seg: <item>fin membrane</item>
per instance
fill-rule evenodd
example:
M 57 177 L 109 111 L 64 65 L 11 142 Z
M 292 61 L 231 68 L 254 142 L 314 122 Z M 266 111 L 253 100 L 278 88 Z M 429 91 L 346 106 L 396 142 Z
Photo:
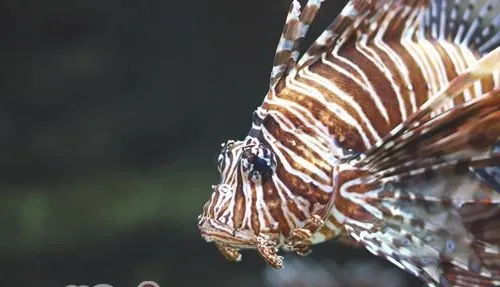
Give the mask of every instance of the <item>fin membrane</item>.
M 500 47 L 484 56 L 464 73 L 458 76 L 437 94 L 431 98 L 416 112 L 358 159 L 353 164 L 368 173 L 360 179 L 361 186 L 373 186 L 369 192 L 359 193 L 343 191 L 346 198 L 356 198 L 366 214 L 358 218 L 370 218 L 369 225 L 347 223 L 346 229 L 351 236 L 373 253 L 385 258 L 401 268 L 417 276 L 431 286 L 500 286 L 500 195 L 488 181 L 494 179 L 500 165 L 500 154 L 496 152 L 500 133 L 500 88 L 431 117 L 447 99 L 452 99 L 477 80 L 490 75 L 500 68 Z M 482 182 L 470 170 L 489 171 Z
M 499 193 L 500 193 L 500 165 L 495 165 L 497 166 L 490 166 L 483 168 L 479 168 L 473 169 L 473 171 L 480 180 L 487 184 L 494 189 Z M 492 150 L 491 153 L 500 156 L 500 141 L 498 141 L 495 146 Z
M 500 2 L 497 0 L 432 0 L 424 15 L 424 19 L 422 28 L 427 36 L 435 39 L 451 41 L 459 45 L 465 45 L 483 54 L 492 50 L 500 44 Z

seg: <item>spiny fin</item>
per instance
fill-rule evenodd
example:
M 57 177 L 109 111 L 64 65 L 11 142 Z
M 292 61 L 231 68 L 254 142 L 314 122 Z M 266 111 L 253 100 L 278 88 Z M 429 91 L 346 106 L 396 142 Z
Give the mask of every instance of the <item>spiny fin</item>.
M 446 99 L 451 99 L 476 81 L 500 68 L 500 47 L 482 58 L 465 73 L 460 75 L 434 97 L 430 98 L 423 106 L 379 143 L 362 155 L 355 164 L 368 173 L 357 179 L 366 186 L 375 186 L 372 190 L 359 194 L 347 194 L 343 197 L 356 197 L 367 214 L 371 215 L 372 230 L 366 230 L 361 226 L 349 226 L 350 235 L 375 254 L 385 258 L 401 268 L 416 275 L 429 284 L 439 284 L 443 286 L 469 286 L 473 282 L 479 284 L 471 286 L 495 286 L 500 283 L 500 236 L 495 235 L 500 231 L 499 217 L 500 195 L 469 172 L 474 168 L 500 167 L 500 155 L 490 151 L 500 137 L 500 88 L 432 117 L 432 113 L 438 110 Z
M 401 152 L 403 148 L 413 142 L 417 139 L 421 140 L 425 138 L 424 134 L 430 135 L 437 130 L 442 132 L 446 132 L 445 125 L 458 120 L 465 124 L 466 117 L 476 117 L 484 115 L 485 111 L 489 110 L 489 118 L 481 117 L 478 119 L 489 125 L 494 129 L 493 133 L 487 132 L 484 127 L 477 130 L 470 130 L 470 126 L 477 125 L 477 122 L 471 122 L 468 129 L 469 135 L 479 136 L 480 131 L 491 142 L 487 143 L 483 142 L 484 145 L 490 144 L 489 148 L 493 147 L 498 137 L 494 137 L 494 132 L 498 130 L 500 121 L 497 117 L 500 111 L 494 109 L 498 106 L 498 96 L 499 90 L 495 90 L 483 96 L 465 103 L 443 113 L 431 119 L 429 118 L 432 113 L 439 110 L 446 101 L 452 100 L 476 81 L 493 74 L 496 70 L 500 69 L 500 46 L 478 60 L 475 64 L 471 66 L 463 73 L 457 76 L 450 82 L 439 92 L 424 103 L 417 112 L 413 113 L 409 118 L 396 127 L 386 136 L 367 151 L 359 165 L 372 166 L 379 164 L 381 160 L 387 162 L 396 157 L 395 151 Z M 449 134 L 455 138 L 462 134 L 458 133 Z M 473 137 L 468 142 L 472 144 Z M 407 150 L 409 154 L 416 154 Z M 443 142 L 441 141 L 435 143 L 438 144 Z M 432 133 L 429 129 L 433 129 Z
M 446 280 L 446 283 L 442 286 L 459 287 L 468 287 L 472 286 L 483 287 L 491 287 L 500 286 L 500 280 L 495 280 L 487 279 L 473 272 L 463 270 L 454 266 L 450 264 L 445 264 L 443 270 L 443 276 L 442 280 Z
M 421 27 L 421 32 L 431 38 L 453 42 L 458 45 L 463 45 L 473 49 L 482 54 L 490 51 L 499 45 L 500 41 L 500 1 L 496 0 L 433 0 L 426 11 L 424 17 L 423 25 Z
M 310 65 L 320 58 L 323 53 L 332 51 L 336 46 L 338 41 L 353 37 L 357 39 L 364 36 L 373 36 L 380 32 L 382 37 L 397 40 L 402 37 L 409 28 L 411 28 L 418 18 L 419 13 L 423 12 L 429 1 L 429 0 L 350 0 L 341 12 L 305 53 L 298 63 L 299 69 Z
M 500 42 L 500 1 L 496 0 L 350 0 L 342 11 L 317 39 L 299 60 L 296 71 L 315 63 L 323 54 L 334 50 L 340 41 L 353 37 L 357 40 L 367 37 L 369 42 L 376 37 L 387 42 L 394 41 L 399 41 L 404 37 L 416 41 L 420 38 L 434 39 L 467 46 L 481 54 L 485 54 L 497 47 Z
M 496 165 L 498 166 L 490 166 L 482 168 L 477 168 L 473 170 L 473 171 L 478 178 L 482 181 L 487 184 L 498 192 L 500 193 L 500 165 Z M 496 154 L 500 156 L 500 141 L 498 141 L 495 146 L 491 151 L 492 154 Z
M 366 214 L 353 216 L 354 221 L 363 218 L 372 225 L 372 229 L 364 229 L 362 225 L 348 225 L 346 229 L 352 237 L 374 254 L 383 257 L 402 269 L 420 278 L 428 284 L 438 283 L 442 286 L 461 286 L 461 280 L 478 280 L 484 284 L 479 286 L 494 286 L 500 279 L 500 234 L 499 213 L 500 194 L 493 193 L 472 175 L 454 170 L 447 170 L 433 175 L 421 174 L 408 178 L 402 182 L 396 181 L 381 185 L 372 191 L 356 195 L 358 199 L 365 202 L 361 205 Z M 489 196 L 485 203 L 481 200 Z
M 432 118 L 427 116 L 439 108 L 445 99 L 452 98 L 477 79 L 479 79 L 489 71 L 500 65 L 500 48 L 497 48 L 463 74 L 459 76 L 434 97 L 430 98 L 421 108 L 406 121 L 396 128 L 384 139 L 366 152 L 355 164 L 371 173 L 366 179 L 383 183 L 402 183 L 434 174 L 446 173 L 450 177 L 455 173 L 466 173 L 477 170 L 483 170 L 495 172 L 500 166 L 500 154 L 492 150 L 500 137 L 500 89 L 496 89 L 472 100 L 459 105 Z M 489 177 L 482 181 L 490 186 L 487 193 L 475 194 L 471 188 L 469 194 L 455 195 L 451 196 L 455 190 L 451 190 L 449 199 L 458 206 L 467 202 L 481 201 L 487 203 L 491 203 L 493 198 L 499 197 L 500 193 L 493 194 L 494 185 L 498 183 L 494 177 Z M 441 200 L 439 197 L 431 200 Z M 494 179 L 496 182 L 487 182 Z M 477 178 L 473 179 L 478 182 Z
M 273 66 L 270 78 L 270 86 L 272 90 L 282 77 L 295 68 L 299 54 L 299 46 L 302 40 L 305 36 L 311 23 L 314 19 L 322 1 L 324 0 L 309 0 L 302 12 L 300 4 L 297 0 L 293 0 L 286 18 L 285 26 L 281 35 L 275 55 Z
M 491 270 L 498 270 L 500 266 L 500 206 L 491 205 L 487 206 L 476 204 L 466 204 L 460 210 L 460 214 L 463 222 L 467 230 L 474 236 L 474 240 L 470 245 L 481 262 L 483 266 Z M 450 264 L 445 264 L 443 268 L 445 277 L 454 286 L 464 287 L 469 286 L 500 286 L 500 280 L 498 273 L 496 281 L 480 276 L 476 273 L 460 269 Z

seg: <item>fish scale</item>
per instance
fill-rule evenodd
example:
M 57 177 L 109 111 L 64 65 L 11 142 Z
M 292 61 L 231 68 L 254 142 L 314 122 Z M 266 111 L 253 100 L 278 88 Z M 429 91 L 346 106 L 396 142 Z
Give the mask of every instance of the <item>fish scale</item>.
M 307 256 L 312 245 L 333 239 L 364 248 L 416 276 L 430 286 L 498 286 L 500 282 L 500 235 L 500 224 L 500 170 L 500 0 L 351 0 L 312 45 L 301 55 L 300 46 L 323 1 L 311 0 L 302 8 L 298 1 L 292 2 L 276 52 L 267 92 L 262 104 L 253 114 L 251 128 L 245 140 L 225 143 L 217 160 L 222 183 L 213 186 L 213 194 L 203 208 L 198 224 L 202 237 L 211 242 L 230 260 L 241 261 L 240 249 L 256 249 L 267 263 L 277 268 L 283 267 L 283 259 L 278 253 L 279 249 Z

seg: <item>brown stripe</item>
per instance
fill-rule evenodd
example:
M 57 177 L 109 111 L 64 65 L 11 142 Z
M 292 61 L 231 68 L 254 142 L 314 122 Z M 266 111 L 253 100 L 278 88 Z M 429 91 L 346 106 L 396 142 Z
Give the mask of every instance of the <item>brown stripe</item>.
M 273 219 L 279 222 L 279 227 L 276 229 L 281 231 L 286 237 L 291 235 L 291 229 L 295 226 L 289 226 L 285 215 L 282 209 L 282 201 L 278 193 L 277 188 L 271 180 L 265 181 L 262 187 L 263 191 L 264 202 L 268 208 Z
M 375 102 L 370 95 L 368 91 L 365 90 L 350 78 L 332 68 L 327 65 L 319 63 L 311 67 L 311 71 L 320 75 L 328 79 L 338 88 L 343 91 L 351 97 L 352 97 L 355 102 L 358 103 L 362 110 L 376 130 L 380 135 L 384 135 L 390 131 L 388 124 L 383 116 L 377 108 Z M 331 101 L 336 101 L 336 95 L 329 93 L 324 95 Z M 362 119 L 358 119 L 359 122 L 363 124 Z M 370 134 L 367 128 L 365 133 Z M 342 64 L 343 68 L 344 67 L 349 65 Z M 356 115 L 351 113 L 352 116 Z M 357 113 L 354 110 L 353 113 Z M 337 101 L 339 103 L 343 102 Z
M 303 83 L 310 87 L 313 87 L 318 90 L 320 94 L 322 94 L 329 103 L 334 103 L 341 107 L 351 116 L 352 116 L 361 127 L 371 143 L 375 143 L 375 139 L 372 134 L 369 130 L 365 121 L 363 121 L 361 117 L 355 109 L 348 104 L 342 100 L 336 95 L 331 93 L 326 87 L 317 83 L 313 81 L 298 77 L 297 81 L 298 80 Z M 317 101 L 307 96 L 307 101 L 313 101 L 317 103 L 318 108 L 324 109 L 324 110 L 333 115 L 333 112 L 331 111 L 325 106 L 321 104 Z M 332 124 L 339 125 L 344 121 L 334 123 L 322 120 L 323 123 L 327 126 L 332 126 Z M 314 64 L 311 68 L 312 71 L 316 70 L 318 65 Z
M 432 43 L 434 47 L 435 47 L 439 54 L 444 66 L 445 66 L 448 82 L 455 78 L 458 74 L 457 69 L 458 71 L 458 67 L 455 66 L 449 55 L 440 44 L 438 41 L 433 41 Z M 464 102 L 465 102 L 464 94 L 462 93 L 456 97 L 453 101 L 455 106 L 463 103 Z M 475 95 L 474 91 L 470 90 L 472 93 L 472 95 Z
M 353 29 L 348 29 L 353 22 L 353 20 L 347 17 L 339 15 L 327 29 L 322 33 L 324 33 L 330 30 L 331 34 L 330 38 L 326 39 L 325 44 L 321 44 L 321 45 L 316 42 L 314 42 L 311 46 L 306 52 L 311 58 L 305 62 L 304 62 L 302 66 L 307 66 L 316 61 L 319 56 L 324 52 L 332 48 L 333 45 L 340 35 L 346 36 L 345 34 L 353 31 Z
M 373 50 L 376 55 L 381 59 L 383 63 L 389 71 L 395 84 L 399 87 L 400 91 L 404 104 L 404 108 L 407 115 L 412 114 L 412 108 L 410 98 L 410 92 L 408 86 L 401 73 L 397 66 L 390 57 L 384 50 L 380 48 L 374 43 L 374 39 L 377 33 L 373 33 L 370 37 L 368 41 L 370 46 Z M 390 20 L 388 25 L 394 28 L 394 31 L 388 30 L 382 39 L 387 46 L 391 48 L 387 43 L 393 38 L 397 37 L 399 42 L 399 35 L 401 32 L 401 26 L 398 26 L 399 20 L 402 19 L 396 16 Z M 394 95 L 394 101 L 398 103 L 398 108 L 397 113 L 400 110 L 399 103 L 397 99 L 397 95 L 398 91 L 394 90 L 391 85 Z M 393 127 L 399 123 L 391 122 L 391 127 Z M 379 21 L 384 22 L 389 20 L 383 19 Z M 386 13 L 385 17 L 389 16 Z M 394 41 L 395 39 L 391 40 Z
M 261 223 L 259 219 L 259 212 L 261 212 L 261 211 L 257 209 L 256 202 L 256 192 L 254 188 L 250 188 L 251 196 L 251 203 L 250 201 L 251 207 L 250 206 L 251 213 L 250 215 L 251 225 L 255 235 L 257 235 L 260 233 L 260 229 Z M 248 201 L 247 204 L 249 204 Z
M 246 205 L 246 201 L 243 192 L 241 179 L 238 175 L 238 183 L 236 186 L 236 190 L 234 191 L 235 195 L 235 203 L 233 213 L 233 225 L 235 229 L 238 229 L 242 227 L 242 222 L 246 211 L 245 207 Z
M 275 59 L 275 66 L 280 66 L 278 65 L 284 64 L 290 59 L 292 52 L 289 50 L 282 50 L 277 53 L 276 52 Z
M 306 5 L 301 14 L 300 18 L 303 23 L 308 25 L 311 23 L 315 16 L 319 8 L 318 6 L 314 5 Z
M 396 95 L 392 89 L 391 84 L 383 73 L 374 63 L 358 51 L 354 44 L 354 40 L 347 43 L 345 49 L 339 50 L 339 55 L 350 60 L 359 66 L 362 71 L 367 74 L 371 83 L 375 90 L 375 93 L 380 97 L 381 101 L 388 111 L 389 119 L 391 124 L 401 123 L 402 119 L 399 109 L 399 105 L 397 101 L 395 101 Z
M 363 82 L 363 79 L 356 69 L 355 71 L 355 69 L 352 66 L 348 64 L 343 61 L 339 60 L 337 56 L 335 56 L 331 53 L 328 53 L 324 56 L 326 56 L 326 60 L 333 63 L 334 64 L 339 66 L 345 70 L 353 77 L 362 82 Z
M 322 159 L 320 154 L 315 151 L 311 146 L 307 145 L 299 135 L 308 135 L 314 137 L 315 135 L 313 131 L 305 126 L 301 125 L 298 125 L 294 127 L 289 127 L 293 132 L 287 132 L 279 126 L 278 122 L 274 119 L 274 115 L 271 115 L 265 119 L 263 125 L 266 130 L 281 144 L 305 160 L 309 162 L 324 173 L 327 174 L 332 174 L 332 168 L 330 164 Z M 331 184 L 331 179 L 325 180 L 315 174 L 309 174 L 313 179 L 327 185 Z M 285 117 L 289 118 L 294 117 L 285 111 L 284 112 Z M 302 169 L 300 166 L 298 169 L 305 173 L 309 173 L 308 169 Z M 286 153 L 286 150 L 281 152 Z
M 486 77 L 481 80 L 482 88 L 482 92 L 484 93 L 492 91 L 494 88 L 494 76 L 492 75 L 487 77 Z
M 366 150 L 361 137 L 355 128 L 343 123 L 342 119 L 341 119 L 327 109 L 323 104 L 312 98 L 290 90 L 285 88 L 280 92 L 279 97 L 296 103 L 311 112 L 312 116 L 328 128 L 331 135 L 341 141 L 344 148 L 349 148 L 361 152 Z M 271 108 L 271 104 L 267 107 Z
M 298 33 L 297 35 L 298 30 L 298 26 L 302 24 L 296 19 L 291 19 L 290 21 L 286 23 L 285 28 L 284 26 L 283 36 L 285 39 L 293 41 L 298 38 Z
M 329 229 L 325 224 L 319 231 L 324 237 L 325 235 L 325 241 L 326 241 L 333 238 L 337 235 L 336 232 L 336 231 Z M 340 228 L 340 225 L 331 214 L 327 219 L 327 221 L 329 221 L 335 226 Z M 332 219 L 333 217 L 333 221 Z
M 262 126 L 281 144 L 299 156 L 313 165 L 327 175 L 332 173 L 332 167 L 326 162 L 321 159 L 321 156 L 305 143 L 296 135 L 304 132 L 298 129 L 291 133 L 286 131 L 281 128 L 276 120 L 271 115 L 265 119 Z M 314 173 L 310 174 L 310 171 L 299 165 L 295 159 L 291 159 L 291 154 L 290 156 L 286 150 L 280 150 L 287 158 L 291 160 L 290 164 L 296 169 L 311 176 L 315 180 L 323 184 L 328 185 L 332 184 L 330 179 L 326 181 Z
M 403 46 L 399 44 L 391 43 L 390 46 L 402 59 L 408 68 L 410 81 L 416 98 L 416 104 L 418 108 L 427 100 L 429 93 L 428 85 L 427 85 L 421 69 L 415 59 Z
M 288 174 L 286 170 L 281 163 L 279 163 L 276 170 L 276 174 L 280 179 L 288 188 L 294 195 L 300 196 L 307 200 L 311 204 L 319 203 L 323 204 L 327 204 L 328 200 L 324 200 L 323 192 L 313 184 L 304 182 L 294 175 Z
M 293 199 L 288 199 L 286 204 L 288 208 L 288 209 L 298 220 L 303 221 L 307 219 L 307 218 L 304 212 L 307 212 L 302 210 L 297 206 L 297 205 Z

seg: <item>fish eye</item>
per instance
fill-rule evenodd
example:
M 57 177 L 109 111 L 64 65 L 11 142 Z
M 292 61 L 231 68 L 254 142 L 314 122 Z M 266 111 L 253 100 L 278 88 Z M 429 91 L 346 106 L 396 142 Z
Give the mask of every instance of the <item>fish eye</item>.
M 241 162 L 244 171 L 248 174 L 249 178 L 255 182 L 262 180 L 264 180 L 270 176 L 271 176 L 274 171 L 275 165 L 275 160 L 273 155 L 271 151 L 265 147 L 261 146 L 255 146 L 257 147 L 248 148 L 242 153 Z
M 271 168 L 270 164 L 269 164 L 268 160 L 265 159 L 257 156 L 253 164 L 254 171 L 256 171 L 260 173 L 261 174 L 265 172 L 270 170 Z

